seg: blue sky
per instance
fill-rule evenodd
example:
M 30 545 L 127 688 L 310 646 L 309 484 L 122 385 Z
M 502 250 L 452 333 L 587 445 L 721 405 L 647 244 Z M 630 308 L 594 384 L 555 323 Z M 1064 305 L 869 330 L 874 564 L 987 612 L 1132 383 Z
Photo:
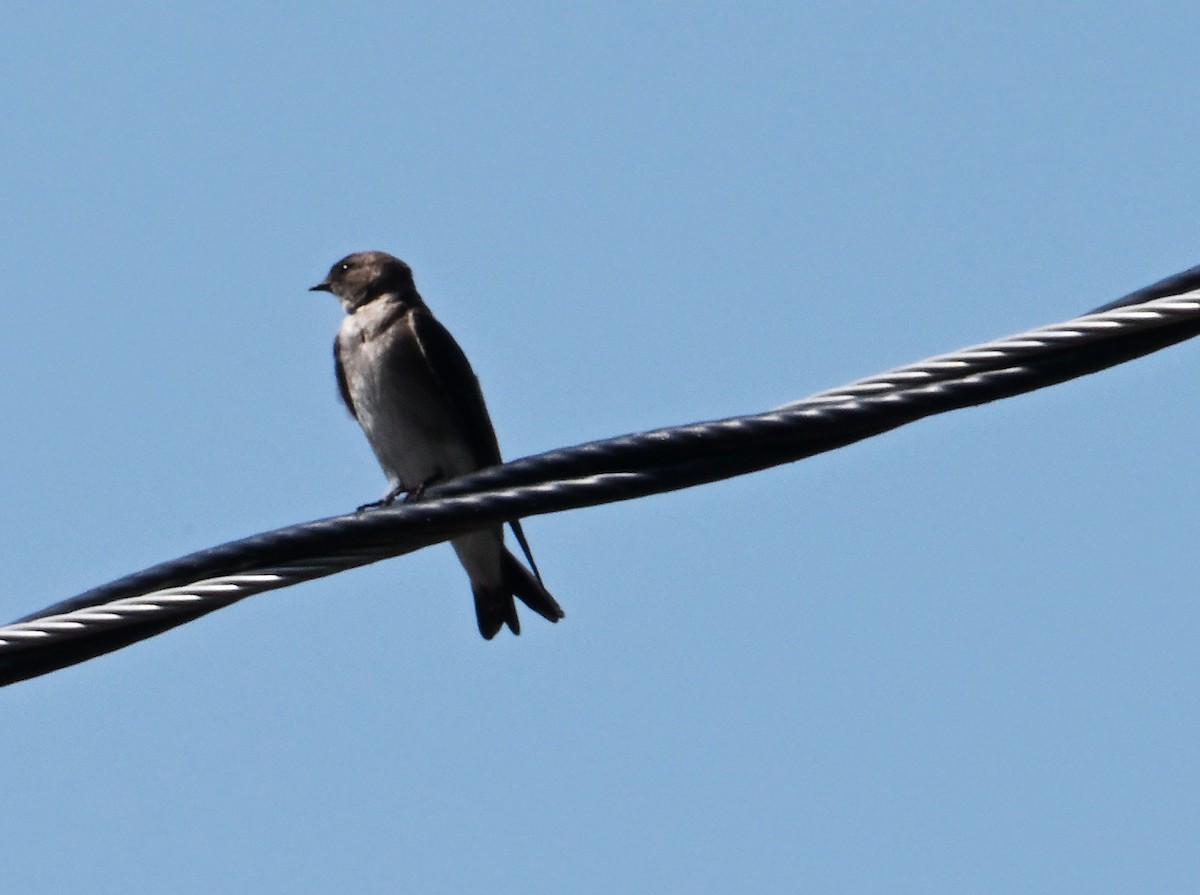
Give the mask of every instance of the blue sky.
M 1193 4 L 887 4 L 423 5 L 347 3 L 337 7 L 31 4 L 6 10 L 0 185 L 5 461 L 0 480 L 5 620 L 157 561 L 261 530 L 346 511 L 386 487 L 360 432 L 336 402 L 330 346 L 341 311 L 329 297 L 305 292 L 346 251 L 379 247 L 409 260 L 426 300 L 473 358 L 507 457 L 646 428 L 760 410 L 917 358 L 1068 317 L 1200 261 L 1196 134 L 1200 133 L 1199 9 Z M 479 640 L 466 579 L 447 546 L 251 600 L 144 644 L 1 692 L 0 763 L 6 770 L 0 846 L 6 888 L 47 893 L 422 891 L 1108 892 L 1194 890 L 1200 877 L 1195 542 L 1197 345 L 1026 397 L 940 417 L 808 462 L 688 492 L 532 520 L 527 528 L 546 581 L 568 613 L 557 627 L 527 616 L 522 637 Z

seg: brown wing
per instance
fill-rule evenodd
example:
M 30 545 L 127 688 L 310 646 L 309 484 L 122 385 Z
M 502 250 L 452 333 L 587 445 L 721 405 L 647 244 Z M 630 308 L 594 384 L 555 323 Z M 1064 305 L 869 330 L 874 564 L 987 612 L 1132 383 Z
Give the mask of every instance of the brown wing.
M 411 312 L 412 332 L 424 355 L 431 375 L 446 404 L 454 415 L 462 435 L 480 468 L 500 464 L 500 447 L 479 384 L 467 358 L 450 333 L 425 307 L 418 307 Z M 542 579 L 519 519 L 510 519 L 509 524 L 539 584 Z
M 477 379 L 464 353 L 450 334 L 424 307 L 412 309 L 410 318 L 411 330 L 426 360 L 428 370 L 446 406 L 450 409 L 460 433 L 479 467 L 491 466 L 501 463 L 501 456 L 496 437 Z
M 410 317 L 411 331 L 427 361 L 427 368 L 446 405 L 451 409 L 462 435 L 479 467 L 498 465 L 502 462 L 497 439 L 476 377 L 464 353 L 448 331 L 424 307 L 413 309 Z M 519 520 L 510 520 L 511 527 L 539 585 L 541 577 Z
M 336 377 L 340 396 L 344 404 L 350 413 L 357 418 L 341 356 L 340 339 L 335 336 L 333 347 Z

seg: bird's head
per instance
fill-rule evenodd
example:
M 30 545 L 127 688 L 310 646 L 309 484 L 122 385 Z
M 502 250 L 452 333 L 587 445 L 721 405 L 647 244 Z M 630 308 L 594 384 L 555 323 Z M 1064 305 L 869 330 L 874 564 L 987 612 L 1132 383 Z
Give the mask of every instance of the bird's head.
M 404 298 L 415 297 L 416 292 L 411 269 L 402 261 L 386 252 L 369 251 L 350 254 L 334 264 L 323 281 L 308 290 L 331 292 L 349 313 L 384 295 L 399 295 Z

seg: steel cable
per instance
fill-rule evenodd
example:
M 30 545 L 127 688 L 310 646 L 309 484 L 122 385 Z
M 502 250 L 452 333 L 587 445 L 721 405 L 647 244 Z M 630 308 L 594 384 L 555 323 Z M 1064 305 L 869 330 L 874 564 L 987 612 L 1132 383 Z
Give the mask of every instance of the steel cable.
M 1200 266 L 1159 282 L 1076 319 L 939 356 L 820 393 L 765 413 L 667 428 L 550 451 L 429 487 L 420 502 L 303 523 L 203 550 L 124 577 L 0 627 L 0 686 L 30 678 L 121 648 L 258 593 L 325 576 L 412 551 L 496 522 L 667 492 L 788 463 L 876 435 L 928 416 L 1032 391 L 1142 356 L 1200 334 L 1200 270 Z

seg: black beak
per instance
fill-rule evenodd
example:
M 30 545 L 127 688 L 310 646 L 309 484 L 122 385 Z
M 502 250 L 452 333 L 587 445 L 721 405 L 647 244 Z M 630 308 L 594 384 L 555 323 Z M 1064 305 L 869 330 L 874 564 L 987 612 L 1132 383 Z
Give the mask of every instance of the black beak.
M 312 287 L 307 291 L 332 292 L 332 288 L 328 282 L 322 282 Z

